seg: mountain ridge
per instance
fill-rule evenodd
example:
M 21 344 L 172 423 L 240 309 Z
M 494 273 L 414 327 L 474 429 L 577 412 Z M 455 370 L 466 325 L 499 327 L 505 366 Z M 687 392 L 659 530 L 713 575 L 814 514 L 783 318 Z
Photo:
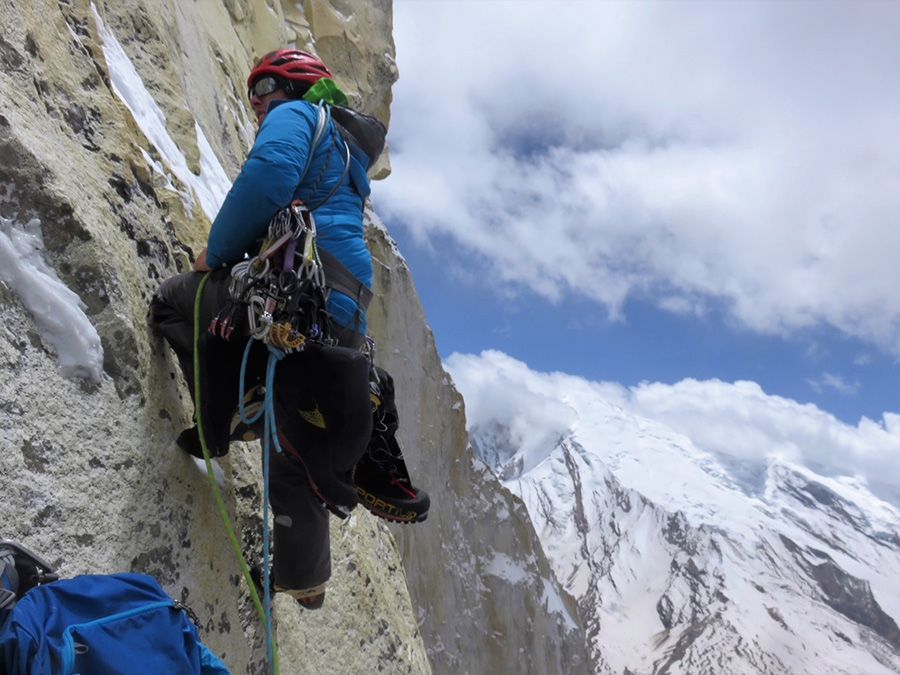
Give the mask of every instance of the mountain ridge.
M 900 594 L 896 594 L 900 559 L 894 507 L 863 491 L 838 493 L 834 481 L 783 460 L 772 459 L 764 468 L 729 458 L 730 465 L 659 423 L 630 414 L 614 403 L 571 396 L 563 432 L 550 444 L 518 443 L 529 431 L 521 413 L 509 420 L 477 414 L 469 433 L 475 452 L 489 463 L 507 487 L 522 497 L 559 579 L 577 599 L 599 674 L 732 673 L 888 674 L 900 669 L 897 618 L 900 614 Z M 533 437 L 544 438 L 544 427 L 536 420 Z

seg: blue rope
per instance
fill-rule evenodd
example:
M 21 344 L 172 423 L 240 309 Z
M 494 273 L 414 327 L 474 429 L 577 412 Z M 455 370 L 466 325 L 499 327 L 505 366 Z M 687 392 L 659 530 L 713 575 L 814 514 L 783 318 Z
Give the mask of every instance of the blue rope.
M 245 413 L 244 401 L 245 395 L 245 374 L 248 362 L 249 354 L 253 343 L 253 339 L 249 339 L 244 351 L 240 373 L 240 385 L 239 410 L 240 420 L 245 424 L 249 426 L 256 422 L 265 410 L 265 406 L 261 407 L 259 411 L 252 418 L 248 418 Z M 266 395 L 268 398 L 268 390 Z
M 264 409 L 266 413 L 265 435 L 271 439 L 277 452 L 281 454 L 282 450 L 277 435 L 277 430 L 275 417 L 274 398 L 274 378 L 275 364 L 286 356 L 285 352 L 268 344 L 268 348 L 270 353 L 266 376 L 266 397 L 264 405 Z
M 271 609 L 271 594 L 269 561 L 270 549 L 269 514 L 269 485 L 270 471 L 268 418 L 267 417 L 263 449 L 264 496 L 263 529 L 263 580 L 266 638 L 269 662 L 272 663 Z M 267 405 L 271 397 L 271 391 L 267 385 L 266 398 Z M 270 675 L 273 673 L 270 667 Z M 271 365 L 272 357 L 269 358 Z
M 254 340 L 248 340 L 243 356 L 240 374 L 240 386 L 239 413 L 241 421 L 248 426 L 254 424 L 265 413 L 265 421 L 264 441 L 268 440 L 270 435 L 277 453 L 283 451 L 277 437 L 277 429 L 275 419 L 273 391 L 274 385 L 274 363 L 285 357 L 287 353 L 269 344 L 268 347 L 270 354 L 265 383 L 265 396 L 263 404 L 259 411 L 251 418 L 247 416 L 244 405 L 245 387 L 245 375 L 247 367 L 249 354 Z
M 274 393 L 274 380 L 275 366 L 286 354 L 282 351 L 270 345 L 265 380 L 265 397 L 261 409 L 251 418 L 246 415 L 244 405 L 245 375 L 253 340 L 248 340 L 243 356 L 240 374 L 240 389 L 239 412 L 241 421 L 247 425 L 254 424 L 264 413 L 263 454 L 264 494 L 263 531 L 263 552 L 262 559 L 263 573 L 262 577 L 264 594 L 263 603 L 264 607 L 267 649 L 271 673 L 274 665 L 273 650 L 273 642 L 271 634 L 271 591 L 269 562 L 270 552 L 269 505 L 270 479 L 270 445 L 274 445 L 275 450 L 280 453 L 282 449 L 278 440 L 275 418 Z
M 264 604 L 267 616 L 266 625 L 267 632 L 271 630 L 271 600 L 269 562 L 270 535 L 269 530 L 269 496 L 270 474 L 269 470 L 270 462 L 269 451 L 270 439 L 274 440 L 277 451 L 281 451 L 277 438 L 277 429 L 275 425 L 274 406 L 274 374 L 276 362 L 285 356 L 283 352 L 279 352 L 270 346 L 270 353 L 267 366 L 266 377 L 266 394 L 263 408 L 266 412 L 264 438 L 263 470 L 264 474 L 264 528 L 263 555 Z M 267 643 L 270 650 L 272 642 L 267 634 Z

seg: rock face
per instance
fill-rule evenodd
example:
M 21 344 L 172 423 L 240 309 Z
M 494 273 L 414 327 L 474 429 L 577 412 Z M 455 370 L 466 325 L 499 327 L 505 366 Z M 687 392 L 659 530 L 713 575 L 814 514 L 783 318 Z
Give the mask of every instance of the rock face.
M 475 458 L 467 442 L 463 402 L 441 365 L 418 300 L 407 268 L 382 228 L 369 228 L 375 273 L 374 287 L 381 289 L 370 311 L 371 330 L 380 339 L 379 362 L 394 374 L 401 425 L 400 440 L 413 476 L 420 476 L 433 501 L 428 521 L 419 527 L 392 527 L 403 557 L 411 593 L 435 673 L 569 673 L 592 672 L 574 599 L 560 588 L 542 550 L 522 502 L 499 484 L 487 465 Z
M 129 571 L 150 573 L 201 617 L 201 637 L 234 673 L 266 673 L 264 638 L 202 466 L 176 449 L 173 440 L 190 421 L 193 410 L 173 356 L 146 324 L 147 304 L 160 280 L 185 269 L 204 244 L 211 217 L 252 141 L 254 131 L 244 87 L 253 58 L 292 41 L 321 55 L 355 105 L 388 121 L 391 85 L 397 78 L 391 34 L 391 4 L 385 0 L 307 0 L 301 3 L 266 0 L 108 0 L 13 0 L 0 7 L 0 483 L 0 536 L 20 541 L 57 565 L 62 576 Z M 396 377 L 402 440 L 411 469 L 434 500 L 428 522 L 410 528 L 390 528 L 361 509 L 331 528 L 334 570 L 325 609 L 303 614 L 292 600 L 276 599 L 274 612 L 282 673 L 590 672 L 575 602 L 557 586 L 521 502 L 504 489 L 468 449 L 462 401 L 444 372 L 406 266 L 373 211 L 367 231 L 376 262 L 375 301 L 370 318 L 381 364 Z M 262 545 L 260 446 L 240 443 L 216 465 L 216 477 L 244 551 L 254 557 Z M 390 173 L 387 156 L 373 173 Z

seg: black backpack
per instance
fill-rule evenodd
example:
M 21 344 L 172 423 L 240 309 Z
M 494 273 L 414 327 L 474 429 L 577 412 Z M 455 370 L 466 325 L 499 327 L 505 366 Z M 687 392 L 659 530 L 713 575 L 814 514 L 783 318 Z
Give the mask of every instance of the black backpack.
M 349 144 L 357 147 L 365 153 L 369 160 L 367 171 L 377 161 L 383 151 L 385 144 L 387 129 L 378 119 L 345 106 L 333 105 L 331 109 L 331 117 L 343 139 Z

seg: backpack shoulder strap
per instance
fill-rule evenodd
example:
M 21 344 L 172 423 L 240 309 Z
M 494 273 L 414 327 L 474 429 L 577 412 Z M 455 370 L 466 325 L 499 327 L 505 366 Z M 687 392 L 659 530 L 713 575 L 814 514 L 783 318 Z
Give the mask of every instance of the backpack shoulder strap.
M 298 187 L 305 177 L 307 173 L 315 152 L 321 144 L 326 132 L 328 125 L 331 121 L 331 106 L 320 99 L 317 109 L 317 121 L 307 156 L 306 162 L 298 182 Z M 342 174 L 328 194 L 316 204 L 308 207 L 311 212 L 324 205 L 335 193 L 343 182 L 349 171 L 350 163 L 350 152 L 348 144 L 340 133 L 336 125 L 334 131 L 334 144 L 338 145 L 338 137 L 343 148 L 344 169 Z M 322 170 L 322 175 L 327 167 L 327 161 Z M 316 182 L 321 178 L 321 173 Z
M 366 170 L 376 163 L 383 151 L 386 139 L 387 129 L 376 117 L 362 113 L 349 107 L 341 105 L 334 105 L 331 109 L 331 117 L 345 141 L 357 147 L 366 155 L 368 162 Z
M 315 152 L 320 144 L 325 132 L 325 129 L 330 118 L 330 112 L 327 105 L 321 100 L 317 107 L 317 119 L 307 156 L 305 164 L 301 172 L 298 182 L 298 186 L 304 180 L 312 161 Z

